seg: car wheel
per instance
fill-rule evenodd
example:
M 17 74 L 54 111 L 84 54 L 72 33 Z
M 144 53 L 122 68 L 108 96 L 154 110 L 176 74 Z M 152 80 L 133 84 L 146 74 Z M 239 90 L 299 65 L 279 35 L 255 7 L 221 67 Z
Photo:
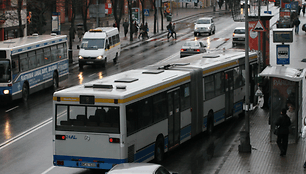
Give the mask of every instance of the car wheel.
M 116 53 L 116 55 L 114 59 L 113 58 L 113 63 L 116 64 L 118 59 L 118 53 Z
M 232 43 L 232 47 L 236 46 L 234 45 L 236 44 Z
M 80 64 L 79 62 L 79 69 L 83 69 L 83 64 Z
M 197 36 L 197 33 L 194 33 L 194 36 Z
M 208 117 L 207 128 L 207 132 L 210 136 L 213 132 L 214 128 L 214 116 L 212 112 L 209 112 Z
M 107 59 L 106 57 L 105 60 L 103 64 L 102 65 L 103 69 L 104 68 L 106 67 Z

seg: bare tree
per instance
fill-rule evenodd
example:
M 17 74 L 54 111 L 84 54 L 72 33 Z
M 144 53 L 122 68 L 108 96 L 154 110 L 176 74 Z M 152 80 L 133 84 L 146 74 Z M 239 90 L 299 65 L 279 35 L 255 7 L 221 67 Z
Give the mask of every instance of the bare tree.
M 83 25 L 85 33 L 88 29 L 87 28 L 87 18 L 89 7 L 92 3 L 93 5 L 93 0 L 80 0 L 80 3 L 79 3 L 82 16 Z
M 156 34 L 156 29 L 157 17 L 157 13 L 156 2 L 159 0 L 150 0 L 153 5 L 154 9 L 154 34 Z
M 111 0 L 112 4 L 113 16 L 114 14 L 115 21 L 117 25 L 118 30 L 120 30 L 120 22 L 122 17 L 123 11 L 124 1 L 122 0 Z
M 56 4 L 56 0 L 28 0 L 27 3 L 27 10 L 32 13 L 31 22 L 29 26 L 28 25 L 29 30 L 34 30 L 34 32 L 38 32 L 39 34 L 43 34 L 44 32 L 43 27 L 47 24 L 46 21 L 45 14 L 50 11 L 51 8 L 53 4 Z
M 142 8 L 142 24 L 144 24 L 144 1 L 146 0 L 140 0 Z

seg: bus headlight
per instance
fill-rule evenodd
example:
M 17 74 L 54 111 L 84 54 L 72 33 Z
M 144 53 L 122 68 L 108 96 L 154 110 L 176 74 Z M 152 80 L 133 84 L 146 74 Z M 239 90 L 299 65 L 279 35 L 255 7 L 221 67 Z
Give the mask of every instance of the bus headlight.
M 3 90 L 4 95 L 5 94 L 9 94 L 10 93 L 9 90 Z
M 79 59 L 83 59 L 83 57 L 81 56 L 79 56 Z
M 102 59 L 104 57 L 102 56 L 98 56 L 97 59 Z

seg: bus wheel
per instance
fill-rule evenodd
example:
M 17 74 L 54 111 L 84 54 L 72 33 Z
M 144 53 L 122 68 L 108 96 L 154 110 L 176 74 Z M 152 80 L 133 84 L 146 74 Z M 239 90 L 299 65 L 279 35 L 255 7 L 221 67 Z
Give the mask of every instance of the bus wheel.
M 161 163 L 164 157 L 164 150 L 163 141 L 159 138 L 156 143 L 155 146 L 155 155 L 154 159 L 155 157 L 155 162 L 159 164 Z
M 54 73 L 53 76 L 53 90 L 56 91 L 58 89 L 59 85 L 59 83 L 57 73 Z
M 26 102 L 28 101 L 29 95 L 29 88 L 27 84 L 25 83 L 24 82 L 22 89 L 22 96 L 23 102 L 27 103 Z
M 214 118 L 213 114 L 211 111 L 208 115 L 208 116 L 207 131 L 210 136 L 213 132 L 214 126 L 214 120 L 213 122 Z

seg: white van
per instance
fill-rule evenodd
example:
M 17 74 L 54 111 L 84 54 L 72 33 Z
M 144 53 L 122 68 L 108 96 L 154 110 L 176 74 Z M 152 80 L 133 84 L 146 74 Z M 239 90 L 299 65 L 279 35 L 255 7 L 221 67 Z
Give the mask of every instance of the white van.
M 99 27 L 101 28 L 91 29 L 85 33 L 82 40 L 81 46 L 78 45 L 77 48 L 80 49 L 79 54 L 79 68 L 82 69 L 84 64 L 85 65 L 101 65 L 105 68 L 106 63 L 112 61 L 116 64 L 119 56 L 120 56 L 120 50 L 121 50 L 119 33 L 117 28 L 113 27 Z

